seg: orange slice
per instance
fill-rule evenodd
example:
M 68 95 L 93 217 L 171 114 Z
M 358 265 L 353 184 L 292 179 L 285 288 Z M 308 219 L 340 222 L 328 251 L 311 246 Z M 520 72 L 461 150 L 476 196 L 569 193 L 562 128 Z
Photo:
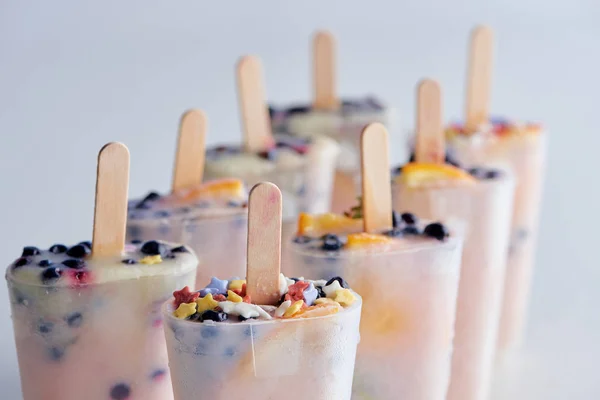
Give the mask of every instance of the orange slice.
M 181 202 L 190 202 L 198 199 L 209 198 L 245 198 L 247 195 L 243 182 L 238 179 L 221 179 L 217 180 L 209 181 L 198 185 L 180 190 L 174 194 Z
M 331 213 L 312 215 L 313 214 L 300 213 L 298 220 L 298 235 L 316 237 L 326 234 L 338 234 L 360 232 L 363 227 L 363 223 L 362 219 L 354 219 L 338 214 Z
M 457 167 L 448 164 L 418 163 L 414 162 L 403 165 L 402 172 L 397 179 L 401 182 L 410 187 L 418 187 L 429 184 L 441 183 L 450 181 L 452 182 L 466 184 L 474 184 L 477 180 L 467 172 Z
M 366 247 L 374 245 L 379 245 L 391 243 L 392 239 L 389 237 L 384 235 L 364 233 L 365 232 L 361 233 L 348 234 L 347 239 L 346 248 L 359 248 Z

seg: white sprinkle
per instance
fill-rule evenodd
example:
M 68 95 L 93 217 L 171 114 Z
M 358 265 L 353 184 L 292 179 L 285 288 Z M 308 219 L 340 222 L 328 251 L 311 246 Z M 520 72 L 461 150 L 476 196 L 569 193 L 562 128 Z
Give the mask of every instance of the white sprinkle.
M 226 313 L 230 315 L 234 315 L 241 316 L 247 319 L 251 318 L 255 318 L 262 317 L 265 319 L 272 319 L 272 317 L 263 309 L 256 305 L 242 302 L 236 303 L 229 301 L 225 301 L 223 302 L 219 302 L 219 307 Z
M 274 314 L 274 316 L 278 318 L 282 317 L 286 310 L 291 306 L 292 302 L 291 300 L 286 300 L 278 307 Z
M 338 280 L 334 280 L 331 284 L 324 287 L 323 288 L 324 293 L 325 293 L 328 298 L 334 298 L 337 290 L 343 289 Z
M 317 280 L 313 281 L 313 283 L 316 288 L 317 286 L 324 287 L 326 285 L 327 281 L 328 280 Z

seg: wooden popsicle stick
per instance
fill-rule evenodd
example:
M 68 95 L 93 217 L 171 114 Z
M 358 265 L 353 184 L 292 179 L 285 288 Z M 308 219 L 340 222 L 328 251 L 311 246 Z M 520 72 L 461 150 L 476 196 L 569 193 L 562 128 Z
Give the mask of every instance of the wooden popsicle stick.
M 489 27 L 483 26 L 478 26 L 471 32 L 469 63 L 467 75 L 467 84 L 465 126 L 468 132 L 472 132 L 477 130 L 481 124 L 486 123 L 489 119 L 491 95 L 492 64 L 493 60 L 493 32 Z
M 442 118 L 441 91 L 439 84 L 435 80 L 424 79 L 418 84 L 417 91 L 416 139 L 415 152 L 415 158 L 416 162 L 443 164 L 445 161 L 445 141 Z
M 244 138 L 245 150 L 252 152 L 259 152 L 267 150 L 273 146 L 274 142 L 266 98 L 262 65 L 260 59 L 255 56 L 244 56 L 239 61 L 237 65 L 237 76 L 238 98 L 240 108 Z
M 119 256 L 123 252 L 125 239 L 127 215 L 129 172 L 130 157 L 128 148 L 124 144 L 117 142 L 112 142 L 105 145 L 100 151 L 98 157 L 96 189 L 94 219 L 92 247 L 92 255 L 96 257 Z
M 334 111 L 340 108 L 340 101 L 337 93 L 336 58 L 336 48 L 335 37 L 330 32 L 324 31 L 318 31 L 313 38 L 313 79 L 314 91 L 313 108 L 320 110 Z
M 368 233 L 380 233 L 392 229 L 392 205 L 391 182 L 388 148 L 388 134 L 384 125 L 380 123 L 372 123 L 364 128 L 361 137 L 361 161 L 362 183 L 362 199 L 364 231 Z
M 202 182 L 205 158 L 205 143 L 207 128 L 207 118 L 205 113 L 200 110 L 189 110 L 182 115 L 180 123 L 179 133 L 172 185 L 172 192 L 194 185 L 198 184 Z
M 251 297 L 253 304 L 274 305 L 280 300 L 279 283 L 281 256 L 282 194 L 277 186 L 269 182 L 261 182 L 254 186 L 250 192 L 248 206 L 247 269 L 247 292 Z

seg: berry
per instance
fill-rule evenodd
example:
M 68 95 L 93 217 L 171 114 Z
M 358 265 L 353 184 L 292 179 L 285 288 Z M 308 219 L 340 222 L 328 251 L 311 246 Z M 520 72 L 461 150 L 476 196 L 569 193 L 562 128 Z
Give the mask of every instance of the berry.
M 392 225 L 395 229 L 397 227 L 400 221 L 400 214 L 396 211 L 392 211 Z
M 402 213 L 401 216 L 401 220 L 408 225 L 415 225 L 418 221 L 417 217 L 414 214 L 410 213 Z
M 432 223 L 426 226 L 423 232 L 425 236 L 431 237 L 439 240 L 442 241 L 449 236 L 449 234 L 446 228 L 442 223 L 436 222 L 437 223 Z
M 316 286 L 316 287 L 318 294 L 317 298 L 322 298 L 326 297 L 326 295 L 321 286 Z
M 59 254 L 63 253 L 67 251 L 67 247 L 64 245 L 60 244 L 56 244 L 52 246 L 49 249 L 50 252 L 55 254 Z
M 41 321 L 38 327 L 39 332 L 45 334 L 50 333 L 52 330 L 54 326 L 55 325 L 51 322 L 45 322 Z
M 487 170 L 484 176 L 485 179 L 494 179 L 500 176 L 500 172 L 496 170 Z
M 25 257 L 21 257 L 14 262 L 14 267 L 16 268 L 21 267 L 30 263 L 31 261 L 29 258 Z
M 81 326 L 83 320 L 83 316 L 80 312 L 76 312 L 66 317 L 66 321 L 69 327 L 74 328 Z
M 401 230 L 401 234 L 406 235 L 418 235 L 421 233 L 418 228 L 414 225 L 410 225 L 405 227 Z
M 189 253 L 189 250 L 184 246 L 181 246 L 171 249 L 172 254 L 173 253 Z
M 323 236 L 322 241 L 323 239 L 322 249 L 328 251 L 332 251 L 339 250 L 342 246 L 343 244 L 337 235 L 329 234 Z
M 23 248 L 23 249 L 21 257 L 33 256 L 38 255 L 40 254 L 40 250 L 36 247 L 31 246 L 27 246 Z
M 327 282 L 325 286 L 327 286 L 331 285 L 334 281 L 338 281 L 338 282 L 342 288 L 349 288 L 349 286 L 347 282 L 342 278 L 338 276 L 336 276 L 327 281 Z
M 221 322 L 226 320 L 228 319 L 228 315 L 227 314 L 223 312 L 219 312 L 212 310 L 208 310 L 201 314 L 201 322 L 209 320 L 217 322 Z
M 91 250 L 92 246 L 92 243 L 89 241 L 83 241 L 79 243 L 79 244 L 84 246 Z
M 126 259 L 122 260 L 123 265 L 124 264 L 131 265 L 138 263 L 135 260 L 131 259 Z
M 121 383 L 119 383 L 111 388 L 110 393 L 110 399 L 117 400 L 125 400 L 129 398 L 131 391 L 130 387 L 128 385 Z
M 148 241 L 144 243 L 141 247 L 140 251 L 145 254 L 148 255 L 165 255 L 167 251 L 166 247 L 163 244 L 153 240 L 152 241 Z
M 306 113 L 310 111 L 312 109 L 308 106 L 296 106 L 286 109 L 285 111 L 287 114 L 291 114 Z
M 151 192 L 139 202 L 135 207 L 137 209 L 147 209 L 150 207 L 149 203 L 161 197 L 158 193 L 154 192 Z
M 61 277 L 62 273 L 61 269 L 57 267 L 49 267 L 43 271 L 41 275 L 41 279 L 43 283 L 49 283 Z
M 44 259 L 38 263 L 38 266 L 43 267 L 47 267 L 53 264 L 52 260 Z
M 68 268 L 79 269 L 83 268 L 85 266 L 85 262 L 83 260 L 74 258 L 72 259 L 68 259 L 63 261 L 62 264 Z
M 143 243 L 142 242 L 142 241 L 138 239 L 133 239 L 135 240 L 131 240 L 130 243 L 135 245 Z
M 68 256 L 76 258 L 83 258 L 89 254 L 91 253 L 91 249 L 82 244 L 78 244 L 70 248 L 66 253 Z

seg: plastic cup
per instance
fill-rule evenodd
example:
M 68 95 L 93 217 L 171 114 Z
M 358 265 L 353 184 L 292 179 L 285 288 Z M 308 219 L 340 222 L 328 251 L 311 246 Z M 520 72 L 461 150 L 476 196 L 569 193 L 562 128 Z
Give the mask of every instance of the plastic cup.
M 459 238 L 451 238 L 444 242 L 433 240 L 408 240 L 398 248 L 384 252 L 373 250 L 334 253 L 308 249 L 294 242 L 289 248 L 291 261 L 288 272 L 292 276 L 309 276 L 324 279 L 342 275 L 363 298 L 363 316 L 361 322 L 361 342 L 358 349 L 352 399 L 379 399 L 444 400 L 449 383 L 451 358 L 462 242 Z
M 120 259 L 86 261 L 89 265 L 94 264 L 103 270 L 91 269 L 90 275 L 81 274 L 79 284 L 53 285 L 38 283 L 31 279 L 23 280 L 7 272 L 7 279 L 24 400 L 106 400 L 136 398 L 151 400 L 167 400 L 173 398 L 160 310 L 162 304 L 176 288 L 194 284 L 196 260 L 193 256 L 180 265 L 161 269 L 156 265 L 124 265 Z M 127 267 L 127 279 L 118 279 L 117 274 Z M 84 270 L 71 270 L 65 267 L 62 280 L 69 273 L 78 273 Z M 31 263 L 38 271 L 30 270 L 36 276 L 45 270 Z M 94 278 L 102 274 L 102 280 Z
M 477 140 L 469 140 L 458 137 L 450 142 L 455 155 L 460 162 L 468 166 L 477 165 L 488 165 L 509 168 L 516 178 L 516 186 L 512 219 L 511 235 L 507 265 L 498 344 L 499 351 L 504 354 L 518 349 L 522 341 L 525 325 L 535 258 L 544 172 L 546 148 L 545 131 L 533 135 L 529 134 L 501 138 L 487 137 Z
M 447 400 L 481 400 L 488 399 L 501 310 L 514 189 L 514 181 L 509 174 L 503 173 L 494 179 L 478 180 L 474 186 L 411 188 L 397 182 L 394 186 L 394 207 L 398 210 L 410 210 L 423 217 L 431 220 L 454 219 L 467 222 L 460 277 L 452 361 L 451 380 Z
M 357 295 L 358 300 L 350 307 L 339 313 L 315 318 L 238 322 L 201 323 L 178 319 L 173 316 L 173 305 L 170 300 L 163 307 L 168 352 L 174 391 L 176 400 L 184 400 L 197 398 L 218 399 L 244 398 L 248 399 L 329 400 L 350 400 L 357 345 L 359 341 L 359 324 L 361 312 L 361 300 Z

